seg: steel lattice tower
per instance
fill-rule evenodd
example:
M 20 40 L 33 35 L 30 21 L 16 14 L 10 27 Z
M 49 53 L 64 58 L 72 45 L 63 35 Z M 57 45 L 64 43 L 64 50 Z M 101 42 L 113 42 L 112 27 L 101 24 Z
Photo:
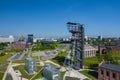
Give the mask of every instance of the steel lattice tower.
M 85 25 L 78 23 L 76 23 L 68 22 L 67 25 L 69 32 L 73 33 L 72 34 L 71 40 L 72 44 L 71 57 L 71 64 L 73 68 L 78 69 L 83 69 L 84 61 L 84 27 L 83 26 Z

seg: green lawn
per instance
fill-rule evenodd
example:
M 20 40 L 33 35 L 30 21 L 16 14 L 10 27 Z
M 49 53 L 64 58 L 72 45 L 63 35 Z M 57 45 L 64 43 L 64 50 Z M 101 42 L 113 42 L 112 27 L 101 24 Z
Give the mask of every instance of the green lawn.
M 15 71 L 16 70 L 19 70 L 21 72 L 22 76 L 23 77 L 28 79 L 33 78 L 31 77 L 35 75 L 31 75 L 27 74 L 24 68 L 24 65 L 20 65 L 20 66 L 13 67 Z M 41 68 L 41 66 L 37 66 L 37 73 Z
M 79 80 L 81 79 L 77 78 L 67 76 L 66 75 L 65 80 Z
M 43 77 L 42 73 L 42 69 L 32 80 L 34 80 L 38 78 L 42 78 Z
M 9 53 L 3 56 L 0 56 L 0 62 L 8 62 L 7 59 L 12 55 Z
M 24 63 L 24 60 L 15 60 L 13 61 L 11 62 L 13 63 Z
M 8 64 L 6 63 L 0 63 L 0 70 L 1 72 L 5 72 L 7 68 Z
M 90 71 L 86 70 L 82 71 L 79 72 L 81 73 L 89 78 L 93 80 L 97 80 L 97 72 Z
M 63 79 L 65 72 L 61 72 L 61 77 L 62 79 L 60 80 L 64 80 Z
M 66 55 L 67 57 L 67 52 L 62 52 L 58 53 L 58 55 L 54 58 L 50 60 L 60 65 L 63 65 Z
M 92 68 L 97 68 L 98 66 L 98 64 L 99 62 L 97 57 L 92 57 L 90 58 L 85 58 L 84 63 L 84 65 L 85 69 Z
M 2 80 L 2 79 L 4 75 L 5 74 L 0 72 L 0 80 Z

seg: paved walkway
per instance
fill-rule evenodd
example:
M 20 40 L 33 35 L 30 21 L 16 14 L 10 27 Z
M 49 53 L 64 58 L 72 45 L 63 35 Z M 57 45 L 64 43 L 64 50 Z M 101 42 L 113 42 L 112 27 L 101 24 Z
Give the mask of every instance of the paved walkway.
M 4 75 L 2 80 L 6 80 L 5 79 L 7 75 L 7 73 L 11 74 L 11 75 L 13 79 L 14 80 L 19 80 L 19 79 L 14 71 L 14 69 L 13 69 L 11 64 L 12 64 L 11 60 L 10 62 Z
M 90 79 L 84 75 L 75 70 L 72 69 L 67 71 L 66 72 L 64 76 L 63 80 L 65 80 L 66 75 L 67 76 L 74 77 L 78 78 L 82 80 L 88 78 L 90 80 L 92 79 Z
M 58 67 L 60 68 L 60 65 L 53 62 L 49 60 L 45 61 L 45 62 L 53 64 Z

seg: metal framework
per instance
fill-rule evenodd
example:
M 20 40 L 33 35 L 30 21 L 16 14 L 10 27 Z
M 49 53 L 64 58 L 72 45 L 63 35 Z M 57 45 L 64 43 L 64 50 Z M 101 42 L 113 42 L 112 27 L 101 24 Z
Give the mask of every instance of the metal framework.
M 84 27 L 83 26 L 85 25 L 78 23 L 76 23 L 68 22 L 67 25 L 69 32 L 73 33 L 72 34 L 71 40 L 72 44 L 71 57 L 71 62 L 72 60 L 71 64 L 73 68 L 78 69 L 83 69 L 84 61 Z

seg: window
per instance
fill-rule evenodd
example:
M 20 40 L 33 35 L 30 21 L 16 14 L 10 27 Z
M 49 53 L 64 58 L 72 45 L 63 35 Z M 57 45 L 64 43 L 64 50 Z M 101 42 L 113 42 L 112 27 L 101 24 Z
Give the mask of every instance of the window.
M 107 70 L 106 75 L 109 76 L 109 72 Z
M 103 70 L 101 70 L 101 74 L 103 74 Z
M 116 76 L 114 72 L 113 74 L 113 78 L 117 77 Z

